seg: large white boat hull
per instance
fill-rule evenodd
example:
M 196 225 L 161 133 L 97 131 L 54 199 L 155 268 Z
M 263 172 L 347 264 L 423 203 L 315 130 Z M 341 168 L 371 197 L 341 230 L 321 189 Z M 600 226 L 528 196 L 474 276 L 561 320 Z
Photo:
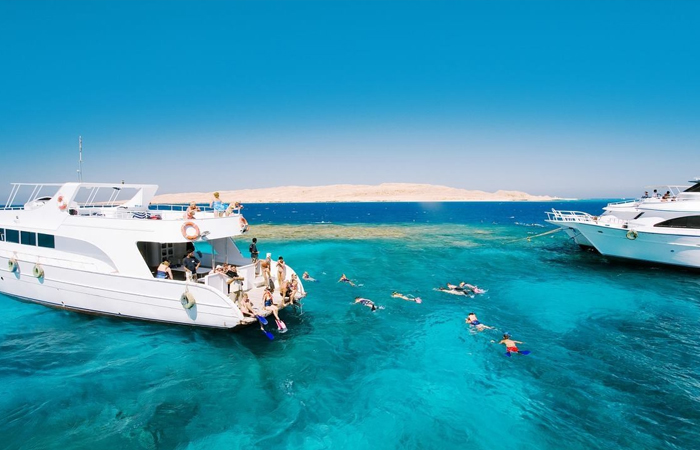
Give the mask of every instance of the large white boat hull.
M 578 225 L 579 231 L 591 242 L 600 253 L 606 256 L 694 268 L 700 268 L 700 235 L 682 235 L 674 234 L 672 229 L 666 229 L 662 232 L 639 229 L 634 229 L 582 223 Z
M 8 268 L 8 258 L 0 258 L 0 293 L 53 307 L 93 314 L 194 326 L 229 329 L 238 326 L 244 317 L 230 299 L 209 286 L 179 281 L 156 279 L 145 279 L 114 274 L 105 274 L 48 265 L 43 264 L 44 276 L 40 278 L 33 276 L 34 263 L 20 261 L 18 270 L 11 272 Z M 183 306 L 180 299 L 185 290 L 195 297 L 195 305 L 188 309 Z

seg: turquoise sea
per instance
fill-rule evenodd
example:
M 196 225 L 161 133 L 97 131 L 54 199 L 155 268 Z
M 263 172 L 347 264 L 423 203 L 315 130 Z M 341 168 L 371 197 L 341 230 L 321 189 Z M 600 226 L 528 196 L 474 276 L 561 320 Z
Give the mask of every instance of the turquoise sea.
M 542 219 L 550 207 L 598 212 L 605 202 L 552 203 L 484 203 L 248 205 L 244 211 L 253 227 L 238 246 L 246 251 L 250 237 L 258 236 L 260 251 L 282 256 L 297 272 L 308 271 L 320 281 L 304 285 L 309 292 L 301 315 L 289 309 L 282 313 L 290 332 L 269 341 L 259 330 L 216 331 L 85 316 L 20 302 L 0 294 L 0 449 L 216 449 L 223 448 L 314 449 L 698 449 L 700 416 L 700 273 L 609 261 L 597 254 L 579 249 L 561 233 L 528 240 L 521 239 L 552 229 Z M 473 298 L 450 295 L 433 290 L 446 282 L 474 283 L 488 291 Z M 492 343 L 506 330 L 532 354 L 506 358 L 503 347 Z M 466 326 L 463 319 L 472 311 L 495 330 L 478 333 Z M 352 302 L 355 296 L 368 297 L 385 308 L 374 313 Z M 422 305 L 390 297 L 393 290 L 422 297 Z M 336 281 L 343 272 L 362 286 L 353 287 Z

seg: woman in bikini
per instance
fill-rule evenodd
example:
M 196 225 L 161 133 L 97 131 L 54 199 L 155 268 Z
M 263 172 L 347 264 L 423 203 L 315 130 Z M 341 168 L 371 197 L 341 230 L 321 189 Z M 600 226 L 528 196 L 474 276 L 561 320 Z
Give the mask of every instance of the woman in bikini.
M 282 289 L 282 283 L 286 278 L 286 265 L 284 261 L 282 256 L 281 255 L 278 259 L 277 266 L 277 273 L 278 285 L 281 293 L 283 292 Z
M 276 320 L 279 321 L 280 319 L 278 315 L 278 307 L 273 304 L 273 296 L 269 288 L 270 287 L 266 287 L 263 295 L 264 309 L 272 312 Z
M 156 278 L 161 279 L 171 279 L 172 281 L 173 277 L 172 272 L 170 268 L 170 264 L 168 260 L 164 259 L 162 263 L 158 266 L 156 273 Z

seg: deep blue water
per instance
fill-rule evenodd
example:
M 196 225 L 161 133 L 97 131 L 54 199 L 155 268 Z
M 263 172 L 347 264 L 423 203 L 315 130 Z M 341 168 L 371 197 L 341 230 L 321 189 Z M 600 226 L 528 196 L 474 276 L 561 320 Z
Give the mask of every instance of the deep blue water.
M 290 331 L 270 342 L 258 331 L 223 332 L 83 316 L 19 302 L 0 295 L 4 313 L 0 317 L 0 447 L 14 449 L 62 448 L 215 448 L 484 449 L 697 449 L 700 414 L 700 360 L 696 346 L 700 320 L 700 277 L 696 272 L 607 261 L 599 255 L 578 249 L 562 233 L 523 240 L 548 230 L 543 212 L 553 207 L 598 212 L 605 202 L 555 203 L 322 204 L 246 205 L 244 212 L 253 228 L 240 244 L 245 250 L 249 237 L 258 236 L 260 251 L 282 256 L 298 271 L 308 270 L 320 282 L 305 284 L 309 292 L 302 316 L 287 309 L 282 313 Z M 470 299 L 432 290 L 446 282 L 468 281 L 489 291 Z M 508 358 L 496 343 L 503 331 L 509 331 L 532 354 Z M 478 333 L 463 324 L 470 310 L 495 330 Z M 374 313 L 352 301 L 359 294 L 385 307 Z M 422 305 L 390 297 L 392 290 L 422 297 Z M 354 287 L 335 282 L 342 272 L 362 286 Z

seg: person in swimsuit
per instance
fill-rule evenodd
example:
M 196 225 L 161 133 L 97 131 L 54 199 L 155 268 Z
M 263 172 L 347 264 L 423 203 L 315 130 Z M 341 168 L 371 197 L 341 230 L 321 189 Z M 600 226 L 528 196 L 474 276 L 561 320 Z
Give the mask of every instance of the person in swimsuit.
M 347 278 L 345 274 L 342 274 L 341 278 L 337 281 L 340 282 L 344 282 L 349 284 L 352 286 L 357 286 L 351 280 Z
M 269 287 L 269 283 L 271 275 L 271 253 L 267 253 L 266 255 L 266 259 L 265 259 L 260 262 L 260 266 L 264 279 L 264 285 Z
M 263 296 L 264 305 L 264 309 L 272 312 L 276 320 L 280 320 L 278 313 L 278 307 L 273 304 L 273 296 L 271 290 L 266 286 Z
M 243 293 L 240 300 L 239 308 L 243 314 L 251 317 L 256 318 L 257 315 L 253 309 L 253 305 L 249 298 L 247 293 Z
M 184 217 L 186 219 L 190 220 L 195 218 L 195 213 L 201 211 L 194 201 L 189 203 L 189 205 L 185 212 Z
M 226 209 L 224 205 L 223 201 L 221 201 L 219 192 L 213 192 L 213 198 L 210 204 L 210 207 L 213 208 L 215 217 L 222 217 Z
M 396 291 L 395 291 L 390 295 L 394 298 L 400 298 L 405 300 L 414 302 L 418 303 L 422 303 L 422 301 L 420 297 L 407 296 Z
M 439 291 L 449 293 L 455 295 L 457 295 L 468 296 L 469 294 L 463 290 L 451 288 L 449 286 L 453 286 L 455 285 L 449 285 L 447 286 L 449 287 L 440 287 L 436 289 Z
M 523 344 L 524 342 L 512 340 L 509 333 L 505 333 L 502 340 L 497 344 L 505 344 L 507 352 L 506 353 L 508 357 L 512 353 L 519 353 L 521 352 L 518 348 L 516 344 Z
M 468 316 L 465 320 L 465 322 L 475 327 L 478 331 L 482 331 L 486 329 L 493 329 L 493 327 L 487 326 L 481 323 L 480 322 L 474 312 L 470 312 Z
M 170 264 L 168 260 L 164 259 L 162 263 L 158 266 L 156 273 L 156 278 L 161 279 L 171 279 L 172 281 L 173 277 L 172 272 L 170 268 Z
M 374 302 L 368 299 L 359 297 L 355 297 L 355 304 L 359 303 L 371 309 L 372 312 L 374 312 L 378 309 Z
M 308 272 L 305 271 L 302 276 L 302 278 L 306 281 L 312 282 L 316 282 L 317 280 L 311 277 Z
M 277 266 L 277 276 L 278 284 L 280 291 L 280 293 L 283 293 L 282 288 L 282 282 L 285 281 L 286 277 L 286 265 L 282 256 L 281 255 L 278 259 Z

